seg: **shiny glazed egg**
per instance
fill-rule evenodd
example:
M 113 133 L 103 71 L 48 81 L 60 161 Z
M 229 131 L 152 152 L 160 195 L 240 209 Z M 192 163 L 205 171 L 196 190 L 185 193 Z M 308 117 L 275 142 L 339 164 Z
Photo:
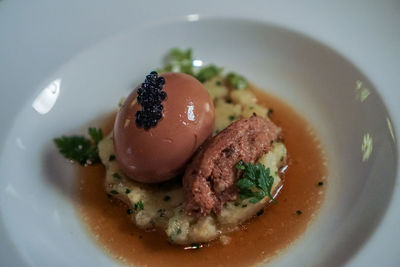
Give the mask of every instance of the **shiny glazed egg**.
M 114 126 L 114 145 L 117 162 L 128 177 L 136 181 L 146 183 L 155 183 L 165 181 L 174 177 L 179 174 L 196 150 L 213 132 L 215 116 L 213 103 L 207 91 L 199 81 L 191 76 L 181 73 L 165 73 L 159 76 L 164 78 L 162 89 L 164 95 L 161 102 L 162 107 L 157 109 L 161 111 L 157 120 L 151 121 L 156 126 L 144 127 L 142 121 L 137 122 L 137 117 L 144 114 L 139 114 L 144 109 L 140 103 L 146 103 L 148 109 L 148 99 L 143 99 L 143 95 L 155 95 L 151 93 L 147 94 L 142 93 L 146 86 L 141 85 L 130 94 L 117 114 Z M 138 89 L 141 97 L 138 102 Z

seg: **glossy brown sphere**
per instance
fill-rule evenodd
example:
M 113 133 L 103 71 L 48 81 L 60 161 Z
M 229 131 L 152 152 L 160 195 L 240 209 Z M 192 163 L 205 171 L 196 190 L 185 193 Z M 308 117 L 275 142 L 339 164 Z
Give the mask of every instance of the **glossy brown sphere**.
M 165 181 L 174 177 L 182 171 L 185 165 L 200 145 L 212 134 L 215 117 L 213 103 L 207 91 L 200 82 L 191 76 L 181 73 L 165 73 L 160 76 L 166 80 L 163 89 L 168 97 L 162 102 L 163 108 L 163 116 L 158 122 L 156 126 L 147 130 L 136 125 L 135 120 L 135 114 L 141 107 L 137 100 L 137 87 L 127 98 L 117 115 L 114 127 L 114 145 L 117 161 L 126 175 L 136 181 L 146 183 L 153 183 Z

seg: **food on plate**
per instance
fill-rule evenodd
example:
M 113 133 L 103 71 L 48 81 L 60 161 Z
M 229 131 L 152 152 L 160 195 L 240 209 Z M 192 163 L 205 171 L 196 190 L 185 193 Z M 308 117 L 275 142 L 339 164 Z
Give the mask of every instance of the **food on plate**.
M 278 124 L 271 118 L 274 113 L 266 104 L 261 93 L 254 90 L 243 76 L 233 72 L 224 72 L 222 68 L 212 65 L 194 68 L 191 50 L 172 49 L 169 61 L 163 68 L 150 72 L 123 102 L 119 108 L 111 131 L 103 133 L 102 129 L 89 128 L 90 139 L 83 136 L 65 136 L 54 139 L 59 151 L 67 158 L 86 166 L 101 162 L 105 169 L 105 179 L 100 181 L 110 199 L 120 201 L 126 205 L 126 213 L 135 226 L 145 232 L 158 231 L 168 244 L 182 245 L 185 250 L 213 246 L 217 241 L 226 246 L 232 245 L 231 238 L 253 224 L 252 218 L 268 216 L 268 212 L 281 206 L 289 208 L 287 197 L 280 200 L 279 195 L 286 190 L 286 173 L 292 169 L 305 180 L 299 184 L 310 183 L 316 184 L 315 179 L 319 179 L 314 194 L 297 196 L 292 192 L 293 198 L 299 203 L 308 203 L 309 211 L 316 209 L 319 192 L 325 172 L 315 138 L 307 131 L 304 123 L 289 111 L 286 117 L 292 119 L 289 123 L 278 120 Z M 295 229 L 290 216 L 300 216 L 304 211 L 292 210 L 289 216 L 282 214 L 286 224 Z M 303 140 L 308 142 L 307 150 L 297 147 Z M 82 180 L 83 192 L 92 192 L 86 189 L 89 185 Z M 294 139 L 293 129 L 298 130 L 299 141 Z M 301 154 L 303 149 L 308 154 L 310 162 Z M 308 190 L 302 189 L 299 194 L 307 194 Z M 265 224 L 273 225 L 280 222 L 271 221 Z M 103 193 L 95 190 L 94 197 Z M 311 218 L 307 213 L 302 218 Z M 287 149 L 287 142 L 293 150 Z M 297 158 L 302 158 L 303 162 L 298 162 Z M 108 208 L 99 206 L 99 210 Z M 308 167 L 302 169 L 301 164 Z M 264 229 L 258 229 L 263 234 Z M 136 259 L 141 257 L 135 254 Z M 304 198 L 303 202 L 297 200 Z
M 116 159 L 124 174 L 136 181 L 146 183 L 156 183 L 171 179 L 183 171 L 185 165 L 196 150 L 213 132 L 214 124 L 214 108 L 213 103 L 207 91 L 199 81 L 193 77 L 183 73 L 165 73 L 158 77 L 157 72 L 152 72 L 141 85 L 132 92 L 124 102 L 116 117 L 113 134 L 114 146 Z
M 230 231 L 240 223 L 255 215 L 270 200 L 282 182 L 277 171 L 285 164 L 286 148 L 279 140 L 281 129 L 268 119 L 267 109 L 259 114 L 247 112 L 249 105 L 257 105 L 256 97 L 250 92 L 241 87 L 244 81 L 239 82 L 239 88 L 230 89 L 228 78 L 220 77 L 221 84 L 213 87 L 205 85 L 209 92 L 223 88 L 227 93 L 225 97 L 215 97 L 216 111 L 215 124 L 221 125 L 226 124 L 211 138 L 214 128 L 214 110 L 213 101 L 200 82 L 186 74 L 168 72 L 159 76 L 166 79 L 162 89 L 167 93 L 162 116 L 155 125 L 146 129 L 134 123 L 132 119 L 139 109 L 136 90 L 127 98 L 117 114 L 113 132 L 99 143 L 99 156 L 106 168 L 106 189 L 108 193 L 133 207 L 130 215 L 135 224 L 142 229 L 159 229 L 165 232 L 170 242 L 178 244 L 190 244 L 196 242 L 208 242 Z M 246 173 L 240 168 L 249 164 L 250 171 L 256 162 L 260 172 L 266 173 L 265 177 L 252 177 L 268 185 L 265 193 L 257 188 L 250 188 L 248 193 L 254 190 L 256 195 L 263 195 L 256 201 L 247 197 L 239 197 L 240 189 L 238 180 Z M 153 186 L 146 184 L 150 182 L 160 182 L 162 178 L 170 178 L 179 174 L 177 185 L 167 186 L 160 184 Z M 188 120 L 187 102 L 193 106 L 197 121 L 193 122 Z M 224 108 L 222 102 L 228 107 L 237 105 L 239 112 L 233 119 L 229 108 Z M 141 171 L 135 170 L 135 163 L 131 163 L 133 171 L 126 168 L 126 162 L 136 162 L 142 164 L 137 166 Z M 108 161 L 112 154 L 116 156 L 116 161 Z M 176 112 L 172 113 L 167 105 L 172 105 Z M 152 72 L 154 79 L 158 79 L 156 72 Z M 165 143 L 166 138 L 175 140 Z M 175 154 L 184 152 L 185 157 Z M 220 122 L 225 121 L 227 116 L 230 123 Z M 234 166 L 242 163 L 239 168 Z M 169 200 L 164 200 L 167 195 Z
M 244 162 L 249 163 L 253 163 L 257 161 L 270 151 L 280 134 L 282 130 L 269 120 L 258 116 L 254 113 L 252 117 L 245 119 L 241 119 L 233 123 L 203 145 L 186 169 L 183 178 L 183 185 L 185 193 L 185 207 L 186 213 L 190 216 L 199 217 L 211 214 L 219 214 L 227 202 L 236 200 L 238 195 L 239 189 L 236 183 L 241 175 L 241 168 L 235 168 L 236 164 Z M 270 188 L 267 193 L 270 194 Z
M 205 153 L 201 149 L 186 169 L 183 179 L 183 188 L 180 183 L 172 184 L 164 184 L 156 186 L 136 182 L 128 178 L 121 169 L 117 161 L 109 161 L 110 156 L 114 155 L 113 139 L 111 135 L 99 143 L 100 157 L 106 168 L 106 189 L 109 194 L 128 204 L 132 209 L 130 216 L 137 226 L 144 229 L 158 228 L 164 230 L 171 243 L 186 244 L 211 241 L 222 234 L 230 231 L 238 224 L 255 215 L 270 200 L 270 196 L 276 192 L 281 181 L 277 173 L 279 168 L 285 163 L 281 159 L 286 157 L 286 149 L 282 143 L 272 143 L 270 138 L 264 148 L 254 148 L 257 152 L 242 151 L 230 164 L 229 171 L 232 171 L 232 180 L 229 186 L 227 182 L 213 183 L 215 186 L 219 185 L 220 192 L 224 184 L 229 190 L 218 197 L 211 194 L 210 187 L 208 192 L 202 192 L 201 178 L 194 176 L 193 171 L 203 172 L 202 168 L 216 168 L 212 165 L 208 166 L 201 159 L 209 161 L 214 158 L 231 153 L 236 149 L 241 150 L 240 145 L 248 146 L 253 134 L 249 135 L 246 130 L 258 123 L 266 119 L 255 116 L 248 119 L 239 120 L 226 129 L 227 133 L 223 132 L 208 140 L 204 148 Z M 239 188 L 235 184 L 239 179 L 239 174 L 243 174 L 242 165 L 234 166 L 240 164 L 242 159 L 249 163 L 248 168 L 254 168 L 252 163 L 259 162 L 257 166 L 260 172 L 266 172 L 266 177 L 255 177 L 255 179 L 269 179 L 270 187 L 268 193 L 256 202 L 249 198 L 238 198 Z M 194 202 L 198 199 L 205 196 L 219 201 L 215 206 L 215 212 L 211 214 L 211 207 L 206 214 L 203 206 L 203 213 L 195 212 L 207 200 Z M 247 125 L 241 131 L 241 139 L 245 139 L 244 136 L 249 137 L 248 140 L 235 140 L 223 138 L 243 125 Z M 216 146 L 228 146 L 237 141 L 230 152 L 226 149 L 215 151 Z M 255 135 L 268 128 L 263 124 Z M 277 129 L 273 128 L 274 133 L 269 133 L 275 137 Z M 261 136 L 257 136 L 253 141 L 258 141 Z M 222 164 L 227 164 L 226 160 L 221 160 Z M 260 135 L 267 138 L 268 133 Z M 268 125 L 269 121 L 261 123 Z M 223 209 L 221 204 L 226 204 Z

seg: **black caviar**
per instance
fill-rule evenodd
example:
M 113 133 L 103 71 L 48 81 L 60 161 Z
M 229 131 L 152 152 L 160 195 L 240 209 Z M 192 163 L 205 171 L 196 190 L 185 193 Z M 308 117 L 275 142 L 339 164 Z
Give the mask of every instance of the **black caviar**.
M 155 126 L 162 117 L 163 106 L 161 102 L 166 99 L 167 95 L 165 91 L 162 91 L 165 80 L 163 77 L 158 77 L 158 73 L 156 71 L 152 71 L 148 76 L 147 74 L 145 81 L 141 85 L 137 92 L 138 95 L 137 100 L 140 105 L 141 105 L 142 109 L 136 112 L 136 124 L 140 127 L 142 127 L 147 130 L 148 129 Z

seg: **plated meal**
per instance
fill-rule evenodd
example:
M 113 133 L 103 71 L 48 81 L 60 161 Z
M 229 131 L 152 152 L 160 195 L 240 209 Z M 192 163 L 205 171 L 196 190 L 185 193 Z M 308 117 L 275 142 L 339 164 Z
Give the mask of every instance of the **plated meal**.
M 305 230 L 317 212 L 324 197 L 327 171 L 323 152 L 316 137 L 307 122 L 282 101 L 255 88 L 240 74 L 229 72 L 213 64 L 207 65 L 193 59 L 191 50 L 172 49 L 165 66 L 149 73 L 130 95 L 121 100 L 117 112 L 101 123 L 101 128 L 89 127 L 89 138 L 82 136 L 64 136 L 54 139 L 59 151 L 68 159 L 79 163 L 79 201 L 78 208 L 94 237 L 109 254 L 127 264 L 167 266 L 180 263 L 202 266 L 206 264 L 233 266 L 251 265 L 263 261 L 268 261 L 298 238 Z

